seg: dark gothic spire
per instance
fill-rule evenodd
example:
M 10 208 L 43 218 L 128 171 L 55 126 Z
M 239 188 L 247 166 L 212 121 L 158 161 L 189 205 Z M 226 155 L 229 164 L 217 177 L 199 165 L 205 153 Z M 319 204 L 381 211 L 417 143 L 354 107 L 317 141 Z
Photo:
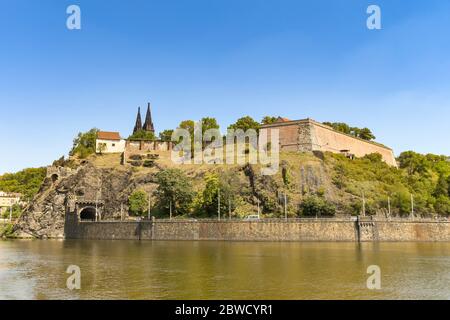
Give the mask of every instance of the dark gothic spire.
M 140 130 L 141 130 L 142 126 L 141 116 L 140 112 L 140 108 L 139 106 L 138 110 L 135 126 L 133 132 L 133 134 Z
M 153 132 L 154 134 L 154 128 L 152 120 L 150 107 L 150 103 L 148 103 L 148 106 L 146 115 L 145 122 L 142 128 L 143 130 Z

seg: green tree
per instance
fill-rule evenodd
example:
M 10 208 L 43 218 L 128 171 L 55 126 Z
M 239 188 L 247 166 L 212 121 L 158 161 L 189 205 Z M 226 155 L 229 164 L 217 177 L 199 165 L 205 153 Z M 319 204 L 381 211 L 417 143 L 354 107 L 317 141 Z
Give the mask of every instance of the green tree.
M 365 128 L 360 129 L 360 130 L 357 136 L 358 137 L 365 140 L 372 141 L 370 140 L 375 140 L 376 138 L 370 129 L 369 129 L 365 127 Z
M 134 215 L 139 216 L 144 215 L 148 208 L 148 196 L 145 191 L 141 190 L 136 190 L 129 196 L 128 200 L 129 206 L 129 211 Z
M 273 116 L 265 116 L 262 120 L 262 122 L 261 123 L 265 125 L 274 123 L 275 121 L 276 123 L 277 117 Z
M 368 141 L 376 139 L 376 138 L 372 132 L 369 128 L 364 128 L 352 127 L 345 123 L 341 122 L 323 122 L 323 125 L 324 124 L 331 127 L 336 131 L 351 135 Z
M 217 215 L 218 207 L 218 196 L 220 187 L 220 183 L 219 178 L 216 174 L 205 174 L 205 187 L 202 194 L 202 207 L 205 212 L 209 215 Z
M 258 132 L 260 127 L 260 123 L 259 123 L 249 116 L 246 116 L 239 119 L 233 124 L 228 127 L 228 129 L 235 129 L 233 130 L 242 129 L 244 132 L 250 129 L 253 129 L 257 131 Z
M 167 169 L 156 173 L 156 180 L 158 187 L 155 193 L 159 203 L 162 208 L 169 209 L 170 203 L 172 203 L 172 211 L 174 215 L 181 214 L 186 214 L 190 212 L 194 195 L 192 184 L 190 179 L 179 169 Z
M 435 205 L 436 212 L 440 214 L 449 215 L 450 215 L 450 199 L 446 196 L 440 195 L 442 196 L 437 197 Z
M 382 155 L 378 153 L 370 153 L 372 154 L 368 154 L 363 157 L 365 159 L 367 159 L 373 163 L 382 163 L 383 161 Z
M 300 205 L 300 213 L 305 216 L 334 216 L 336 212 L 335 206 L 322 197 L 312 195 L 304 199 Z
M 406 169 L 408 174 L 412 175 L 416 173 L 422 174 L 426 172 L 428 169 L 428 164 L 425 156 L 422 155 L 412 151 L 407 151 L 402 153 L 401 153 L 399 157 L 398 158 L 399 167 L 403 169 Z
M 107 150 L 107 147 L 106 143 L 99 143 L 98 148 L 98 152 L 101 154 Z
M 219 129 L 219 126 L 216 119 L 214 118 L 209 117 L 205 117 L 201 119 L 202 128 L 202 132 L 203 134 L 206 130 L 213 129 Z
M 80 132 L 77 137 L 73 141 L 73 146 L 69 153 L 72 156 L 77 156 L 82 159 L 96 152 L 96 144 L 97 134 L 99 130 L 95 128 L 83 133 Z
M 29 168 L 20 171 L 16 173 L 6 173 L 0 177 L 0 190 L 6 192 L 21 193 L 24 200 L 31 200 L 38 191 L 42 184 L 46 176 L 47 168 Z
M 128 139 L 133 140 L 155 140 L 155 136 L 153 132 L 141 129 L 137 131 L 128 137 Z
M 10 208 L 6 208 L 6 211 L 5 209 L 2 216 L 4 219 L 8 219 L 10 217 L 10 213 L 13 219 L 16 219 L 20 217 L 22 212 L 22 209 L 20 205 L 18 204 L 14 204 L 10 211 Z
M 448 196 L 449 194 L 449 186 L 446 178 L 441 174 L 439 177 L 434 193 L 434 195 L 437 199 L 440 196 Z
M 183 120 L 185 121 L 181 121 L 178 127 L 182 129 L 188 130 L 191 136 L 191 140 L 193 140 L 195 124 L 196 123 L 192 120 Z
M 174 131 L 173 129 L 167 129 L 159 133 L 159 138 L 164 141 L 171 141 L 171 138 Z
M 447 185 L 449 186 L 448 189 L 448 195 L 450 198 L 450 175 L 447 179 Z

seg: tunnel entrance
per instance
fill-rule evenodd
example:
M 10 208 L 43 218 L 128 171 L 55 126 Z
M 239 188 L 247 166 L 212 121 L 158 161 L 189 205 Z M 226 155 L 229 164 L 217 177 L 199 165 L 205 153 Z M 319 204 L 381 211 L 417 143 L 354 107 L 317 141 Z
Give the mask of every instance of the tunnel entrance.
M 83 221 L 95 221 L 96 219 L 96 212 L 95 208 L 89 207 L 88 208 L 84 208 L 80 213 L 80 220 Z
M 55 183 L 58 179 L 58 175 L 56 174 L 52 174 L 51 177 L 52 183 Z

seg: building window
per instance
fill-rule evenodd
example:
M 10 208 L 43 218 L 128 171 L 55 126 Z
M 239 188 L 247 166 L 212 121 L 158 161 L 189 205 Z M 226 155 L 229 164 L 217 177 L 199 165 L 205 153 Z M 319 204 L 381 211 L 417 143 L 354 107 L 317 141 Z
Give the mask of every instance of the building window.
M 115 143 L 112 143 L 112 147 L 115 147 Z

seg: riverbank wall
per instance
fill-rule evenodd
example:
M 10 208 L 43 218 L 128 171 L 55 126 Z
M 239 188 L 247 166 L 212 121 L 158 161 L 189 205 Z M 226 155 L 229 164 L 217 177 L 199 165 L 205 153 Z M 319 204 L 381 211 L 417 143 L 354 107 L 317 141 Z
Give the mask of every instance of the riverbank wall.
M 107 221 L 93 222 L 79 221 L 76 215 L 66 215 L 65 231 L 65 239 L 119 240 L 188 240 L 231 241 L 306 241 L 356 242 L 391 241 L 450 241 L 450 221 L 400 219 L 396 220 L 377 220 L 368 218 L 350 219 L 294 219 L 286 221 L 282 219 L 272 219 L 255 221 L 227 220 L 153 220 L 131 221 Z

